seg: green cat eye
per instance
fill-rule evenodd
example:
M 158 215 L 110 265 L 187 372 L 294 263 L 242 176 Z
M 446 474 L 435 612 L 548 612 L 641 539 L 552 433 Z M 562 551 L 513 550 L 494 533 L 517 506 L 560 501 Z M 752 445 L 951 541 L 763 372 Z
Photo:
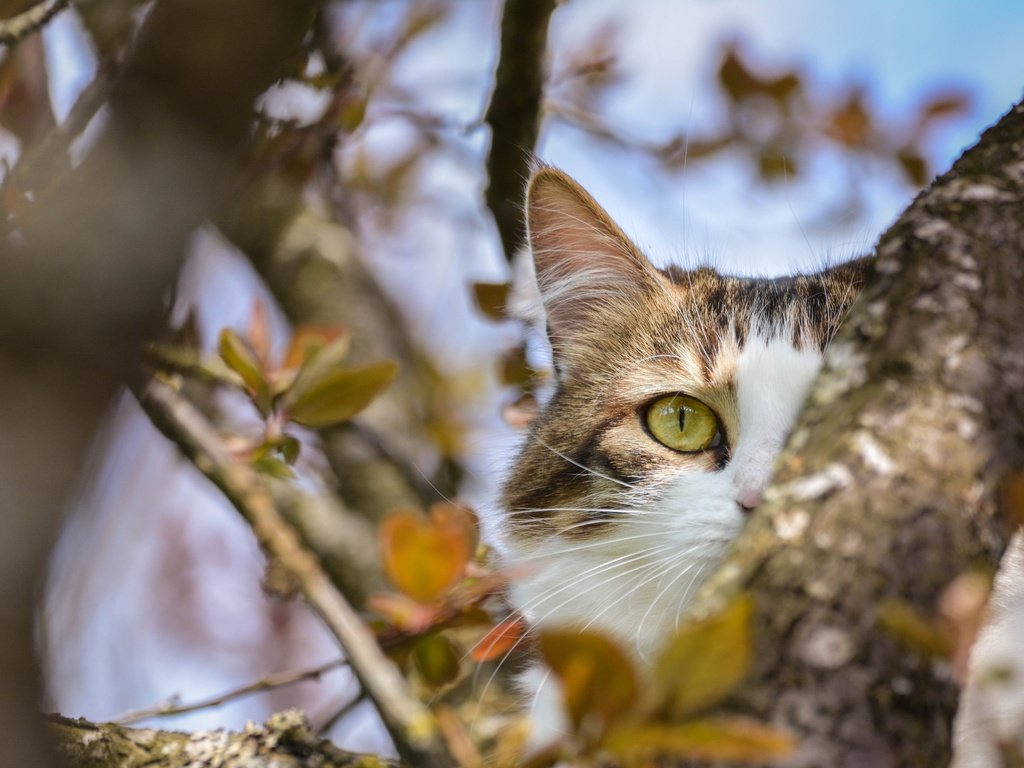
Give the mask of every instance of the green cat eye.
M 721 434 L 717 417 L 713 411 L 703 403 L 691 397 L 677 394 L 660 398 L 649 407 L 646 414 L 646 425 L 653 437 L 666 446 L 674 450 L 684 452 L 698 452 L 717 446 L 721 440 Z

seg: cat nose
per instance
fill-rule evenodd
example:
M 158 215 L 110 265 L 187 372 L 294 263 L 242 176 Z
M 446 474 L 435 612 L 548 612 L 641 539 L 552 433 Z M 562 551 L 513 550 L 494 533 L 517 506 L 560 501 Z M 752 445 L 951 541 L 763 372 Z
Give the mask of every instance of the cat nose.
M 738 502 L 745 512 L 749 512 L 755 509 L 760 503 L 762 496 L 762 489 L 747 489 L 742 491 L 738 499 Z

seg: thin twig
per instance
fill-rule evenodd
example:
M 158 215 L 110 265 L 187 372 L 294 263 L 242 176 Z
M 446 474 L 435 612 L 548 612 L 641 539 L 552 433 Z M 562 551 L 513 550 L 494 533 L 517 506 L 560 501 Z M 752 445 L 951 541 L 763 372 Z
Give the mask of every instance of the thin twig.
M 357 694 L 344 704 L 321 725 L 316 729 L 319 734 L 325 734 L 350 713 L 362 702 L 367 698 L 364 690 L 360 689 Z
M 321 618 L 339 642 L 359 683 L 377 708 L 398 752 L 409 764 L 426 768 L 446 768 L 453 764 L 430 711 L 409 693 L 405 682 L 392 662 L 383 655 L 373 635 L 328 577 L 313 554 L 303 547 L 297 534 L 282 517 L 264 480 L 248 465 L 231 458 L 219 435 L 200 412 L 173 388 L 157 380 L 151 380 L 138 395 L 140 403 L 155 425 L 222 491 L 249 523 L 261 547 L 276 563 L 293 577 L 305 601 Z
M 524 243 L 525 235 L 521 199 L 530 168 L 530 157 L 538 137 L 548 23 L 556 0 L 506 0 L 501 29 L 500 56 L 495 77 L 495 86 L 485 118 L 491 129 L 491 147 L 487 164 L 488 182 L 486 202 L 494 217 L 506 255 L 509 260 Z
M 12 47 L 29 35 L 43 26 L 69 4 L 69 0 L 42 0 L 16 16 L 6 19 L 0 20 L 0 44 Z
M 257 681 L 190 704 L 178 704 L 173 700 L 151 707 L 127 712 L 113 719 L 113 722 L 124 725 L 155 717 L 172 716 L 220 706 L 231 700 L 290 685 L 307 680 L 319 680 L 324 673 L 348 664 L 345 658 L 340 658 L 314 668 L 300 671 L 274 674 Z

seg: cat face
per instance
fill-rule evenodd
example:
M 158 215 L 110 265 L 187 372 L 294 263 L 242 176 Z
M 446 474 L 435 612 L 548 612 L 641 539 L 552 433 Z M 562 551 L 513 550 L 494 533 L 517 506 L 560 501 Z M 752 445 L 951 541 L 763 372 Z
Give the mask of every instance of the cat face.
M 534 175 L 526 197 L 530 240 L 556 371 L 556 390 L 536 421 L 504 489 L 504 536 L 515 578 L 510 599 L 533 624 L 603 628 L 644 658 L 659 648 L 678 621 L 682 610 L 759 500 L 779 452 L 820 364 L 822 353 L 855 294 L 864 265 L 857 262 L 814 275 L 772 279 L 727 278 L 710 270 L 655 269 L 586 192 L 562 172 L 545 167 Z

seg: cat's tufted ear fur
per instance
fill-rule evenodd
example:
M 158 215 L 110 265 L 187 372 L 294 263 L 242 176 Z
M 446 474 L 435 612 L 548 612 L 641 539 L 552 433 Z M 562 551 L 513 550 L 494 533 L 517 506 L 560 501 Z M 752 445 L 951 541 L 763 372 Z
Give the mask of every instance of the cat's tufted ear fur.
M 552 167 L 542 167 L 533 174 L 528 187 L 526 201 L 528 234 L 539 290 L 546 314 L 547 326 L 556 365 L 561 371 L 568 351 L 586 343 L 600 333 L 607 321 L 634 308 L 657 287 L 659 276 L 646 258 L 594 199 L 568 175 Z

